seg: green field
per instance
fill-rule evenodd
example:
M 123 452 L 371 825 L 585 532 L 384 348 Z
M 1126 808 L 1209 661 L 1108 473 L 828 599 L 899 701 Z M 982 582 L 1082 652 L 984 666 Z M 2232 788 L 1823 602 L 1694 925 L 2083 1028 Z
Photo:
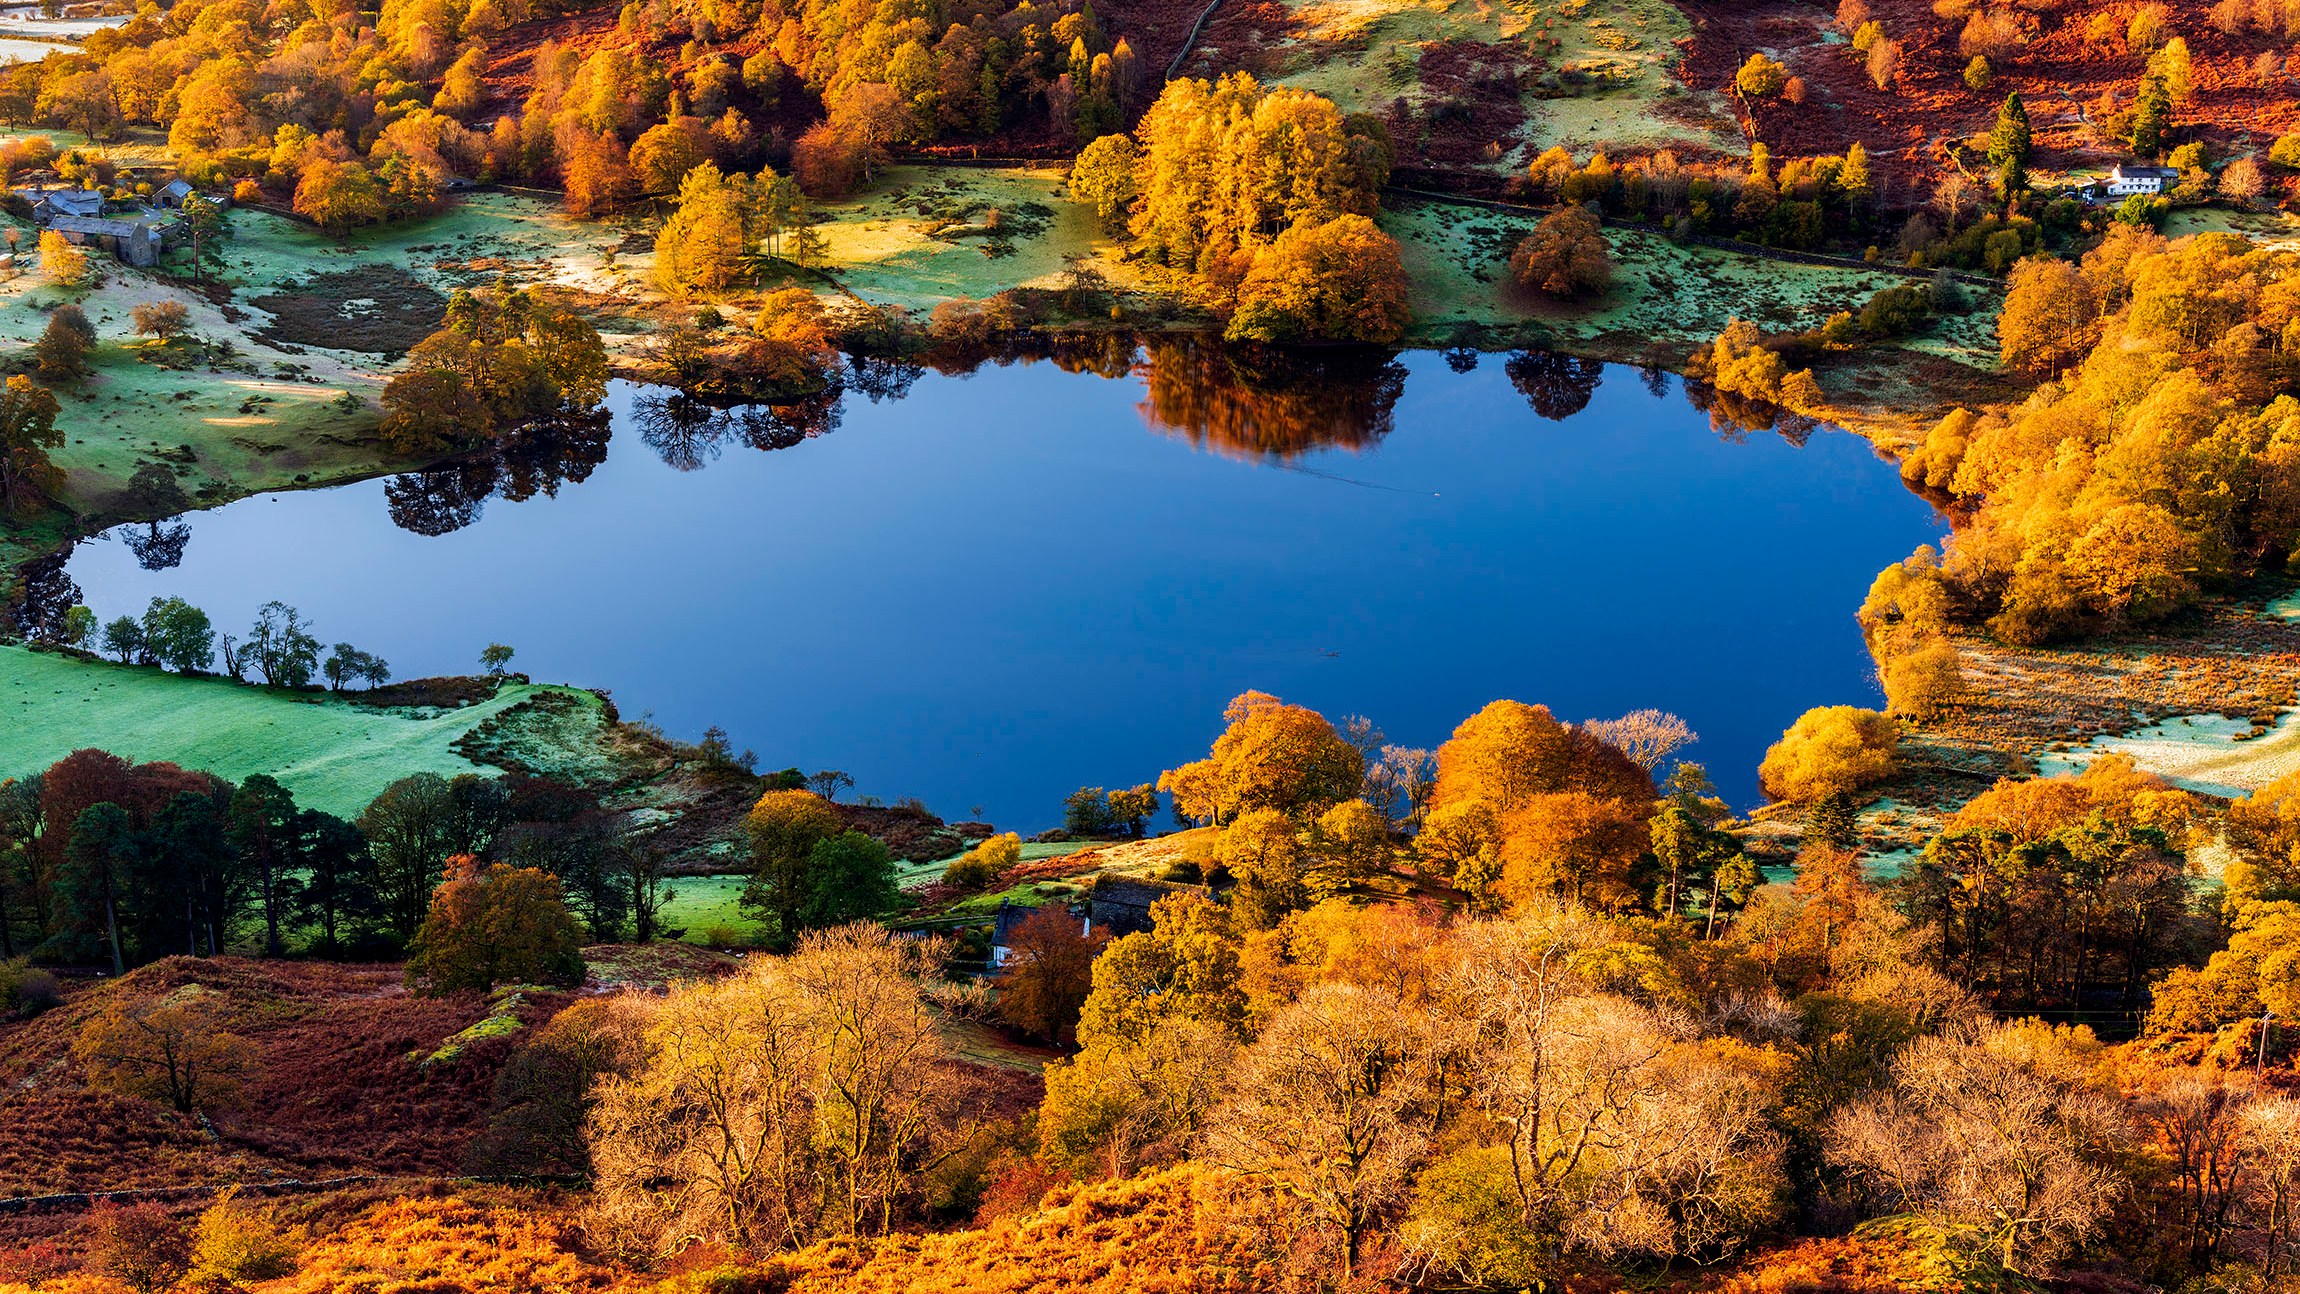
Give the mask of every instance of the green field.
M 259 772 L 277 777 L 304 807 L 353 816 L 390 782 L 414 773 L 495 772 L 455 753 L 450 744 L 483 722 L 541 692 L 574 690 L 508 683 L 491 700 L 444 712 L 375 709 L 311 693 L 288 693 L 211 678 L 187 679 L 152 668 L 94 664 L 14 647 L 0 647 L 0 777 L 36 773 L 75 749 L 98 747 L 137 762 L 166 760 L 238 781 Z
M 668 884 L 677 897 L 661 912 L 660 923 L 667 928 L 683 928 L 689 943 L 740 945 L 754 937 L 764 927 L 739 912 L 739 898 L 749 878 L 738 874 L 677 877 Z M 1072 894 L 1079 887 L 1066 882 L 1050 882 L 1043 893 L 1038 885 L 1024 885 L 965 899 L 958 907 L 971 915 L 994 914 L 1001 896 L 1025 903 L 1052 893 Z M 1026 842 L 1022 847 L 1023 862 L 1061 857 L 1095 847 L 1095 842 Z M 897 884 L 907 887 L 932 879 L 954 858 L 921 863 L 897 861 Z

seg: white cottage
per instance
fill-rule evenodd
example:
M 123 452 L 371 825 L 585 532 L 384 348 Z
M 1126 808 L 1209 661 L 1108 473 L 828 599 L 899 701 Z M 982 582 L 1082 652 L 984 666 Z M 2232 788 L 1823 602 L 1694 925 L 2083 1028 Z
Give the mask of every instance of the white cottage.
M 2156 196 L 2179 180 L 2180 174 L 2177 169 L 2163 166 L 2118 164 L 2112 168 L 2104 182 L 2105 194 L 2112 199 L 2136 195 Z

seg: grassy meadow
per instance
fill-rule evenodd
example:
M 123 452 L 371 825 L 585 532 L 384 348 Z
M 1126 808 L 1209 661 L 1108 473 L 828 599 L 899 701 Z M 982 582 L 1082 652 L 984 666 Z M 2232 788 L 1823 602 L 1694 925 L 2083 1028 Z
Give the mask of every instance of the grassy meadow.
M 137 762 L 166 760 L 238 781 L 256 773 L 272 774 L 293 792 L 301 805 L 348 817 L 355 815 L 390 782 L 414 773 L 496 773 L 453 750 L 453 743 L 483 723 L 544 692 L 570 693 L 598 704 L 588 693 L 511 682 L 480 704 L 444 711 L 378 709 L 320 694 L 283 692 L 212 678 L 182 678 L 153 668 L 95 664 L 14 647 L 0 647 L 0 777 L 35 773 L 78 748 L 98 747 Z

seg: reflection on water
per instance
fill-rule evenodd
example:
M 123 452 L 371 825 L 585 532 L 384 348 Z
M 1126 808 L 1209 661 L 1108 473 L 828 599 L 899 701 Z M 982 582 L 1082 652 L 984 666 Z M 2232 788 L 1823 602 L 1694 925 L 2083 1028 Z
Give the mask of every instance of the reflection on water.
M 730 407 L 617 383 L 604 412 L 524 427 L 467 461 L 375 482 L 250 498 L 179 522 L 130 525 L 31 570 L 26 626 L 45 633 L 83 600 L 104 620 L 179 595 L 234 629 L 274 597 L 297 606 L 326 636 L 389 657 L 407 676 L 468 670 L 481 644 L 507 641 L 536 676 L 611 688 L 622 711 L 690 739 L 715 723 L 774 763 L 847 769 L 866 790 L 1028 830 L 1054 824 L 1062 797 L 1079 784 L 1135 784 L 1204 749 L 1230 696 L 1257 687 L 1338 715 L 1369 714 L 1403 745 L 1435 745 L 1464 717 L 1498 695 L 1544 702 L 1577 719 L 1654 706 L 1684 714 L 1727 796 L 1746 803 L 1761 750 L 1807 705 L 1877 699 L 1852 612 L 1876 570 L 1938 534 L 1939 520 L 1852 436 L 1808 436 L 1812 426 L 1639 371 L 1527 353 L 1253 352 L 1192 339 L 1077 335 L 1001 352 L 844 363 L 829 388 L 801 402 Z
M 1144 393 L 1136 409 L 1148 427 L 1204 450 L 1243 460 L 1288 462 L 1325 449 L 1363 452 L 1391 434 L 1408 373 L 1395 353 L 1363 348 L 1235 347 L 1206 336 L 1161 336 L 1142 342 L 1123 334 L 1037 335 L 995 347 L 985 343 L 943 348 L 916 360 L 850 355 L 821 392 L 796 402 L 732 405 L 666 389 L 645 392 L 635 400 L 631 415 L 640 439 L 675 471 L 705 468 L 730 448 L 774 452 L 838 431 L 849 394 L 877 403 L 903 400 L 925 372 L 963 377 L 985 368 L 1048 363 L 1067 373 L 1139 379 Z M 608 426 L 605 413 L 575 414 L 522 428 L 479 457 L 432 471 L 394 476 L 385 488 L 392 517 L 404 529 L 427 536 L 451 533 L 477 522 L 489 497 L 518 501 L 583 479 L 605 456 Z M 1509 382 L 1538 417 L 1561 422 L 1587 410 L 1607 368 L 1597 361 L 1538 351 L 1519 351 L 1503 361 Z M 1688 383 L 1688 395 L 1724 437 L 1777 428 L 1800 445 L 1817 425 L 1764 404 Z M 1459 348 L 1444 353 L 1451 372 L 1474 373 L 1481 359 L 1476 351 Z M 1637 372 L 1647 391 L 1658 399 L 1668 390 L 1668 374 L 1650 366 Z

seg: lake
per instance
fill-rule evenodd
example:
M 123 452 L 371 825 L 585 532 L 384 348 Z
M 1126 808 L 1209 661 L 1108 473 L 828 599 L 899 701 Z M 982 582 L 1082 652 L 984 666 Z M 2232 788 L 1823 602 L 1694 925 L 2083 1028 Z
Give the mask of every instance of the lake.
M 520 671 L 609 690 L 623 712 L 690 740 L 717 723 L 767 767 L 844 768 L 865 792 L 1029 832 L 1059 823 L 1063 795 L 1082 784 L 1131 785 L 1205 753 L 1228 697 L 1255 688 L 1340 716 L 1368 715 L 1397 743 L 1433 747 L 1487 700 L 1511 696 L 1580 720 L 1651 706 L 1681 714 L 1703 737 L 1691 751 L 1735 804 L 1751 806 L 1761 752 L 1807 706 L 1880 701 L 1853 615 L 1875 571 L 1939 536 L 1944 523 L 1862 439 L 1837 431 L 1719 431 L 1673 378 L 1534 355 L 1409 354 L 1392 361 L 1310 360 L 1273 372 L 1192 343 L 1160 343 L 1130 366 L 1122 353 L 987 366 L 969 375 L 878 372 L 843 397 L 799 409 L 714 411 L 618 383 L 604 419 L 506 448 L 501 461 L 440 473 L 251 498 L 165 527 L 127 527 L 78 546 L 67 569 L 105 620 L 180 594 L 238 633 L 271 598 L 299 606 L 327 644 L 344 640 L 388 658 L 398 678 L 471 670 L 490 640 L 514 645 Z

